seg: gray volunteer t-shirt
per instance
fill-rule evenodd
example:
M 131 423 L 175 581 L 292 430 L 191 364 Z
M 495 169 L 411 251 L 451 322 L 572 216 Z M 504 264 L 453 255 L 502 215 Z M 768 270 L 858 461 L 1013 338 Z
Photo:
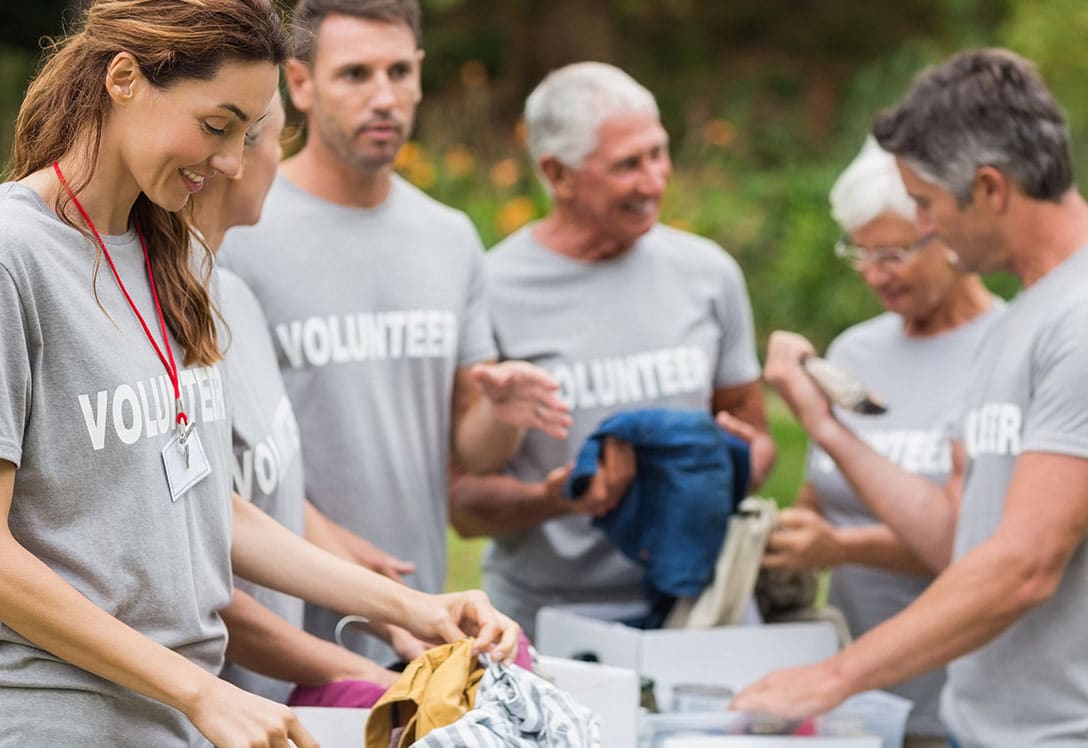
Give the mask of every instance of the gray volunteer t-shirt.
M 901 316 L 888 312 L 846 330 L 828 347 L 827 358 L 863 380 L 890 406 L 886 415 L 868 417 L 836 408 L 836 417 L 880 454 L 906 470 L 943 485 L 951 471 L 951 442 L 947 426 L 961 411 L 963 399 L 972 382 L 971 375 L 978 344 L 1004 311 L 1004 303 L 995 298 L 987 311 L 967 323 L 939 335 L 919 338 L 905 335 Z M 928 585 L 932 578 L 890 572 L 863 565 L 843 565 L 833 569 L 828 601 L 843 612 L 853 634 L 856 638 L 907 607 Z M 805 477 L 815 490 L 827 519 L 835 526 L 855 527 L 876 524 L 875 518 L 858 499 L 827 453 L 817 447 L 810 451 Z M 908 723 L 908 733 L 916 735 L 944 735 L 938 715 L 938 699 L 944 680 L 943 668 L 888 689 L 915 702 Z
M 308 497 L 324 514 L 394 555 L 415 562 L 418 570 L 407 580 L 418 589 L 439 593 L 444 586 L 447 512 L 447 467 L 451 428 L 451 396 L 456 369 L 495 357 L 483 290 L 482 247 L 467 216 L 441 204 L 397 177 L 384 204 L 370 211 L 336 205 L 307 194 L 281 176 L 276 179 L 258 226 L 228 231 L 220 256 L 223 262 L 250 285 L 268 319 L 284 381 L 300 427 Z M 307 630 L 331 640 L 339 614 L 307 606 Z M 348 634 L 352 648 L 379 661 L 392 661 L 392 650 L 371 639 Z
M 98 607 L 214 674 L 221 668 L 226 637 L 217 611 L 230 600 L 230 434 L 221 367 L 192 367 L 180 372 L 182 398 L 200 436 L 213 473 L 172 502 L 160 453 L 174 433 L 174 395 L 164 369 L 104 261 L 94 287 L 94 243 L 58 220 L 34 191 L 14 183 L 0 185 L 0 457 L 17 465 L 9 524 L 15 539 Z M 60 660 L 0 623 L 0 746 L 182 746 L 207 744 L 180 712 L 140 696 Z M 134 231 L 104 239 L 134 301 L 158 333 L 141 247 Z M 171 340 L 179 364 L 185 352 Z
M 226 366 L 233 386 L 230 407 L 233 441 L 233 485 L 236 492 L 297 534 L 303 535 L 304 483 L 298 426 L 283 385 L 265 318 L 256 299 L 243 281 L 230 271 L 217 268 L 221 312 L 229 329 L 223 340 Z M 235 584 L 267 608 L 296 627 L 303 627 L 303 601 L 237 578 Z M 294 685 L 262 676 L 228 662 L 221 676 L 245 689 L 280 702 L 285 702 Z
M 1001 521 L 1010 480 L 1019 455 L 1028 452 L 1060 454 L 1087 459 L 1088 450 L 1088 250 L 1083 249 L 1019 294 L 1010 304 L 1005 315 L 995 324 L 980 352 L 966 404 L 963 434 L 969 461 L 956 535 L 955 558 L 959 558 L 991 537 Z M 1058 589 L 1050 599 L 1029 612 L 989 644 L 951 663 L 940 709 L 943 721 L 963 748 L 1020 748 L 1024 746 L 1074 746 L 1088 742 L 1088 551 L 1083 540 L 1070 560 Z M 1054 499 L 1041 493 L 1033 499 L 1041 503 Z
M 574 419 L 568 439 L 560 442 L 534 430 L 528 434 L 509 471 L 521 481 L 542 482 L 548 472 L 574 459 L 582 444 L 602 420 L 615 413 L 645 408 L 710 408 L 714 389 L 750 383 L 759 377 L 750 305 L 741 271 L 734 260 L 714 242 L 659 224 L 621 256 L 604 262 L 586 263 L 565 257 L 539 244 L 532 236 L 533 225 L 520 230 L 488 253 L 488 286 L 496 337 L 503 357 L 528 360 L 547 369 L 559 382 Z M 567 602 L 632 599 L 642 595 L 640 568 L 626 559 L 584 515 L 557 518 L 529 531 L 494 539 L 485 556 L 485 587 L 498 607 L 514 617 L 529 632 L 534 632 L 536 611 L 543 605 Z

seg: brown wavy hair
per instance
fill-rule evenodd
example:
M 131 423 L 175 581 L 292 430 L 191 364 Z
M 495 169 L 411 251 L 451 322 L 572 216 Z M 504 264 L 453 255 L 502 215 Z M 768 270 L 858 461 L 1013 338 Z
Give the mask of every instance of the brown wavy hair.
M 210 80 L 227 61 L 282 63 L 290 51 L 287 35 L 269 0 L 95 0 L 85 11 L 75 32 L 49 45 L 44 65 L 29 87 L 18 114 L 9 179 L 21 179 L 55 162 L 79 144 L 86 144 L 86 164 L 96 163 L 104 125 L 112 105 L 104 81 L 109 62 L 123 50 L 133 55 L 147 80 L 162 91 L 185 79 Z M 192 262 L 193 236 L 190 212 L 171 213 L 140 194 L 130 216 L 147 238 L 154 275 L 165 321 L 185 352 L 184 365 L 211 364 L 221 358 L 216 333 L 216 314 L 207 289 L 213 256 L 204 244 L 200 263 Z M 70 217 L 70 197 L 62 190 L 54 206 L 61 219 L 87 235 L 87 228 Z M 71 188 L 77 193 L 91 181 L 91 172 L 70 176 Z M 99 247 L 95 265 L 95 284 L 102 252 Z

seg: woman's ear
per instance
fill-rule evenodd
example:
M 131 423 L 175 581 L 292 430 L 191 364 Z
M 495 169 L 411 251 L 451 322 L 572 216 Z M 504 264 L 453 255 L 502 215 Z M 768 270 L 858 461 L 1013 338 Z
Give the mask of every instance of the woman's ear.
M 131 101 L 139 84 L 144 78 L 136 60 L 130 52 L 120 52 L 112 59 L 107 68 L 105 82 L 107 91 L 112 100 L 119 105 L 123 105 Z

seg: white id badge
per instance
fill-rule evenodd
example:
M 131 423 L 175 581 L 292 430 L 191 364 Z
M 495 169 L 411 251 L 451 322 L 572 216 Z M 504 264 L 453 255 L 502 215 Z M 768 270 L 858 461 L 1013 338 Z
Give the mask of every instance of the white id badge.
M 172 500 L 175 502 L 192 487 L 212 473 L 198 433 L 195 428 L 189 432 L 185 445 L 181 443 L 182 434 L 177 432 L 162 450 L 162 456 Z

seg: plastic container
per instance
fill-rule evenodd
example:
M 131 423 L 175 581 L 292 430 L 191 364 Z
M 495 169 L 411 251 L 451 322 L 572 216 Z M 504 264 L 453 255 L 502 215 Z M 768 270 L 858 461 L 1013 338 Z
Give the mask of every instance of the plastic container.
M 882 691 L 870 691 L 852 697 L 830 713 L 798 724 L 784 723 L 772 732 L 782 736 L 780 743 L 803 747 L 810 737 L 828 738 L 879 738 L 882 748 L 902 748 L 907 718 L 913 703 L 908 700 Z M 662 748 L 669 739 L 687 737 L 757 735 L 767 735 L 767 723 L 752 715 L 736 712 L 719 711 L 715 712 L 674 712 L 645 715 L 641 720 L 640 748 Z
M 677 683 L 672 688 L 671 712 L 719 712 L 727 710 L 734 697 L 734 692 L 732 688 L 718 684 L 696 683 Z
M 660 748 L 666 740 L 676 737 L 701 736 L 743 735 L 750 722 L 749 716 L 741 713 L 721 711 L 717 712 L 663 713 L 644 715 L 640 725 L 640 748 Z
M 816 718 L 817 734 L 831 736 L 874 735 L 883 739 L 883 748 L 901 748 L 905 734 L 907 718 L 913 706 L 910 700 L 882 691 L 868 691 L 851 697 L 833 711 Z

